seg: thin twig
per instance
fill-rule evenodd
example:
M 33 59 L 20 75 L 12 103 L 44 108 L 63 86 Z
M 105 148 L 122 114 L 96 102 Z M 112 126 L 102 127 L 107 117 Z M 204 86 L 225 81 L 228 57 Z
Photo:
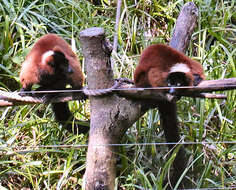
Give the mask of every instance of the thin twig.
M 8 101 L 0 100 L 0 107 L 11 106 L 13 105 L 13 103 Z

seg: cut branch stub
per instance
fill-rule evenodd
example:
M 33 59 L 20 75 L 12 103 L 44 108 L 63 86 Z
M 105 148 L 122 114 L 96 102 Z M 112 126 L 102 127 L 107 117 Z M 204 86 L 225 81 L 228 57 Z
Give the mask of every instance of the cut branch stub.
M 83 52 L 85 59 L 86 66 L 87 76 L 88 87 L 91 89 L 95 89 L 108 88 L 112 86 L 114 82 L 113 75 L 113 73 L 111 69 L 110 55 L 112 50 L 110 48 L 105 40 L 105 36 L 104 29 L 96 27 L 92 27 L 82 31 L 80 34 L 80 40 L 83 45 Z

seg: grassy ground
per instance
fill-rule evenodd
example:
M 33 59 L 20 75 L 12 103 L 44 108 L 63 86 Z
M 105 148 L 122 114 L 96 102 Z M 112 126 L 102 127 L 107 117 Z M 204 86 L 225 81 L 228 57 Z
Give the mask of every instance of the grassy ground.
M 15 107 L 0 108 L 1 117 L 0 124 L 0 189 L 20 189 L 24 188 L 37 189 L 80 189 L 85 168 L 85 160 L 86 148 L 76 149 L 72 148 L 68 149 L 45 148 L 41 147 L 33 149 L 29 146 L 71 144 L 87 144 L 87 136 L 73 135 L 65 131 L 55 121 L 49 105 L 27 105 Z M 37 38 L 48 32 L 58 33 L 72 44 L 77 44 L 75 49 L 81 61 L 82 69 L 84 67 L 78 35 L 80 31 L 88 27 L 97 26 L 104 28 L 108 39 L 113 40 L 116 8 L 114 1 L 103 0 L 101 5 L 95 6 L 88 1 L 72 0 L 40 0 L 36 1 L 22 0 L 1 0 L 0 8 L 0 89 L 9 91 L 20 90 L 19 71 L 21 63 Z M 119 43 L 118 52 L 113 54 L 115 76 L 132 78 L 133 72 L 138 62 L 142 50 L 150 44 L 159 42 L 168 43 L 171 37 L 175 22 L 181 8 L 186 1 L 161 1 L 157 0 L 149 1 L 124 0 L 119 31 Z M 199 9 L 199 16 L 198 25 L 193 36 L 187 55 L 200 62 L 203 66 L 208 79 L 215 79 L 236 77 L 235 63 L 236 57 L 236 4 L 234 0 L 217 1 L 209 0 L 196 0 L 195 2 Z M 179 101 L 178 108 L 181 135 L 184 141 L 199 142 L 232 141 L 236 141 L 236 91 L 223 92 L 229 97 L 226 101 L 218 100 L 205 100 L 184 98 Z M 236 144 L 221 143 L 208 145 L 187 145 L 186 147 L 189 158 L 189 170 L 187 176 L 194 188 L 216 188 L 236 186 Z M 130 146 L 119 149 L 121 154 L 116 185 L 116 189 L 161 189 L 163 175 L 168 173 L 169 165 L 166 146 Z M 137 143 L 164 142 L 163 132 L 160 128 L 158 110 L 150 110 L 127 131 L 122 143 Z M 70 107 L 76 118 L 84 120 L 89 118 L 89 101 L 84 103 L 70 102 Z

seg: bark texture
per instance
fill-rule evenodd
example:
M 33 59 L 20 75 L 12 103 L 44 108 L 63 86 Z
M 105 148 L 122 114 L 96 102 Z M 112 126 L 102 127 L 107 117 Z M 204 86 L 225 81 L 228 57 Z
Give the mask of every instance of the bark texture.
M 189 44 L 190 39 L 194 29 L 196 26 L 196 24 L 198 16 L 198 10 L 196 6 L 193 2 L 187 2 L 183 7 L 176 22 L 176 24 L 171 41 L 169 45 L 174 48 L 180 51 L 185 52 L 185 51 Z
M 86 171 L 84 177 L 84 188 L 90 190 L 114 189 L 115 173 L 115 162 L 116 158 L 115 151 L 116 153 L 115 147 L 107 145 L 118 143 L 126 130 L 144 113 L 141 109 L 141 105 L 135 101 L 128 100 L 113 94 L 99 97 L 95 96 L 88 97 L 90 98 L 91 114 L 89 140 L 89 144 L 86 163 Z M 80 32 L 80 40 L 82 44 L 83 54 L 84 54 L 87 73 L 87 80 L 89 89 L 98 89 L 109 88 L 114 84 L 113 73 L 111 69 L 110 58 L 111 49 L 105 39 L 104 29 L 100 28 L 90 28 Z

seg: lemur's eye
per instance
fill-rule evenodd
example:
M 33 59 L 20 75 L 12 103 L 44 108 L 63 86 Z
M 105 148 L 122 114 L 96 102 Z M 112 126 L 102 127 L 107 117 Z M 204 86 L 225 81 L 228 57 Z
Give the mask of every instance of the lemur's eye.
M 47 64 L 52 67 L 56 66 L 55 65 L 54 61 L 48 61 Z

